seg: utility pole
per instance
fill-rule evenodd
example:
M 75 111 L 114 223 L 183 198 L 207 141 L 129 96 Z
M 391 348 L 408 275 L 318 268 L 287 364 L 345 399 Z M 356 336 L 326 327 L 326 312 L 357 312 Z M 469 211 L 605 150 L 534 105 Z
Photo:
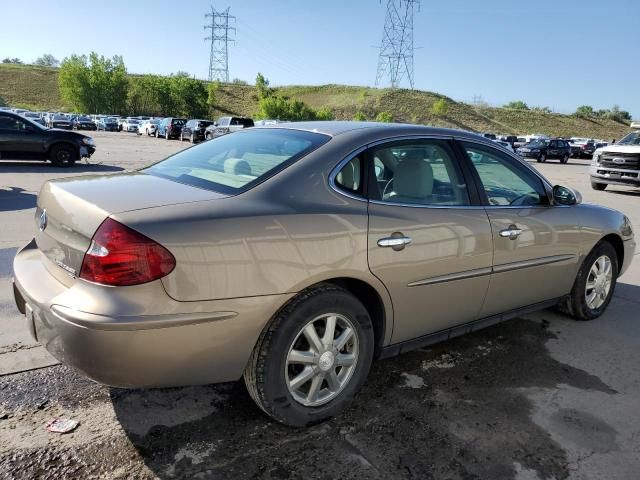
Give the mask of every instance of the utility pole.
M 419 0 L 387 0 L 387 8 L 378 63 L 375 85 L 379 85 L 383 77 L 388 77 L 392 88 L 397 88 L 405 76 L 412 90 L 414 86 L 414 59 L 413 24 L 414 6 L 419 5 Z
M 228 52 L 228 43 L 236 41 L 230 37 L 229 32 L 235 33 L 235 27 L 229 25 L 229 21 L 235 21 L 235 16 L 229 15 L 230 7 L 223 11 L 217 11 L 211 5 L 211 12 L 206 14 L 204 18 L 211 18 L 211 23 L 204 26 L 204 30 L 212 30 L 210 36 L 205 37 L 205 41 L 211 41 L 209 69 L 209 81 L 218 80 L 225 83 L 229 83 Z

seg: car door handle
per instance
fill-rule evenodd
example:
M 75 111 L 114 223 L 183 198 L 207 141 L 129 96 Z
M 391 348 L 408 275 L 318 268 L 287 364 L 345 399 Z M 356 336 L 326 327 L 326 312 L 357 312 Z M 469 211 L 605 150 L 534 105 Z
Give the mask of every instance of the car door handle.
M 508 226 L 508 228 L 501 230 L 500 230 L 499 234 L 501 237 L 508 238 L 511 240 L 514 240 L 518 238 L 518 237 L 522 232 L 522 230 L 517 227 L 517 226 L 513 224 Z
M 412 242 L 412 238 L 405 236 L 393 236 L 389 237 L 382 238 L 377 241 L 378 246 L 383 247 L 390 247 L 396 251 L 404 249 L 404 247 Z

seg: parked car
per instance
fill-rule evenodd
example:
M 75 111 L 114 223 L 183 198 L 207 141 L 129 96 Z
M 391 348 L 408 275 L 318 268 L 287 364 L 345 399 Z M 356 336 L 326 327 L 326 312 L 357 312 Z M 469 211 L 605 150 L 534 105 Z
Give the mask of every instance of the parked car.
M 120 118 L 117 120 L 118 126 L 118 131 L 122 131 L 123 129 L 124 124 L 125 124 L 127 119 L 125 118 Z
M 0 114 L 0 158 L 50 160 L 54 166 L 72 166 L 77 159 L 91 156 L 95 151 L 95 144 L 92 138 L 76 132 L 47 128 L 31 120 L 3 110 Z
M 106 118 L 101 118 L 98 123 L 97 130 L 109 131 L 116 132 L 118 131 L 118 121 L 114 118 L 104 117 Z
M 612 209 L 582 204 L 579 193 L 565 186 L 553 186 L 541 174 L 489 140 L 467 132 L 410 125 L 351 122 L 302 122 L 241 131 L 188 148 L 141 171 L 53 180 L 44 183 L 37 202 L 35 239 L 18 251 L 13 263 L 15 300 L 32 335 L 57 359 L 99 382 L 133 389 L 235 381 L 243 376 L 249 393 L 262 410 L 278 421 L 295 427 L 315 423 L 340 413 L 364 383 L 374 358 L 384 358 L 466 333 L 533 310 L 559 305 L 576 319 L 591 320 L 603 315 L 614 293 L 617 278 L 630 266 L 636 246 L 629 218 Z
M 158 124 L 161 122 L 157 119 L 149 119 L 143 121 L 138 128 L 138 135 L 146 134 L 148 136 L 155 136 Z
M 49 128 L 53 128 L 71 130 L 73 129 L 73 124 L 70 119 L 63 115 L 59 114 L 55 114 L 50 116 L 48 120 L 47 125 Z
M 506 149 L 511 152 L 514 152 L 510 142 L 499 140 L 494 140 L 494 142 L 500 145 Z
M 624 185 L 636 187 L 640 187 L 640 125 L 638 125 L 637 130 L 631 132 L 618 142 L 598 149 L 594 152 L 590 168 L 591 185 L 594 190 L 605 190 L 608 185 Z
M 513 142 L 513 145 L 514 151 L 517 151 L 517 149 L 523 146 L 527 143 L 528 143 L 526 137 L 516 137 L 516 141 Z
M 77 130 L 97 130 L 96 124 L 88 117 L 82 116 L 78 116 L 80 117 L 75 117 L 72 121 L 73 128 Z
M 168 117 L 163 119 L 158 125 L 156 132 L 156 137 L 163 137 L 168 140 L 174 138 L 176 139 L 179 138 L 182 128 L 186 124 L 187 120 L 183 118 Z
M 243 117 L 221 117 L 211 125 L 206 128 L 205 135 L 205 139 L 212 139 L 230 133 L 247 128 L 253 127 L 254 123 L 252 119 Z
M 122 125 L 122 131 L 129 132 L 138 133 L 138 129 L 140 122 L 139 120 L 134 118 L 130 117 L 126 118 Z
M 537 140 L 529 143 L 517 149 L 517 153 L 524 158 L 535 158 L 539 163 L 543 163 L 550 159 L 559 159 L 561 163 L 567 164 L 571 154 L 571 149 L 567 141 L 559 139 L 549 139 L 547 140 Z
M 43 118 L 41 113 L 35 112 L 23 112 L 21 115 L 26 118 L 43 126 L 47 126 Z
M 209 120 L 193 119 L 187 122 L 182 128 L 180 135 L 180 140 L 188 139 L 192 144 L 200 141 L 205 140 L 205 134 L 206 128 L 213 124 L 214 122 Z
M 571 157 L 581 158 L 585 155 L 584 151 L 588 143 L 593 143 L 592 139 L 576 137 L 572 137 L 569 141 L 571 149 Z M 595 143 L 593 146 L 595 147 Z

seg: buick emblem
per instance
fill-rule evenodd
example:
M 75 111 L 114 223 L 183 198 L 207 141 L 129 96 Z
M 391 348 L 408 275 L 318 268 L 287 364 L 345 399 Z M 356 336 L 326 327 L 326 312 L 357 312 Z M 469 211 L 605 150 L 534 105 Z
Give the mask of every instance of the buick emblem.
M 623 164 L 625 163 L 625 159 L 623 158 L 617 157 L 612 159 L 613 163 L 618 164 Z
M 42 213 L 39 218 L 39 229 L 40 231 L 44 231 L 46 229 L 48 220 L 47 221 L 47 217 L 46 208 Z

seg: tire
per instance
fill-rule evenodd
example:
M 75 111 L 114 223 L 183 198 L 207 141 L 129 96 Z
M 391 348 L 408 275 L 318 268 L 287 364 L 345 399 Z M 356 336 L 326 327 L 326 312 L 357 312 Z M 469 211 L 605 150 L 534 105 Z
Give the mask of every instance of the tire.
M 607 188 L 607 184 L 594 182 L 592 180 L 591 185 L 594 190 L 603 191 Z
M 184 138 L 182 133 L 181 131 L 180 138 L 180 142 L 183 142 L 184 140 Z
M 168 130 L 165 130 L 165 140 L 169 140 L 170 139 Z
M 369 314 L 363 305 L 347 291 L 330 284 L 319 284 L 303 292 L 287 304 L 273 319 L 257 341 L 244 373 L 244 380 L 250 395 L 260 408 L 278 422 L 294 427 L 301 427 L 320 422 L 338 414 L 348 403 L 364 383 L 372 362 L 374 347 L 374 334 Z M 336 326 L 333 341 L 334 348 L 348 326 L 352 333 L 345 345 L 336 350 L 326 350 L 322 339 L 327 323 L 327 317 L 333 317 Z M 316 355 L 312 363 L 287 361 L 295 346 L 306 353 L 323 350 L 320 356 Z M 296 388 L 290 387 L 288 381 L 299 376 L 304 369 L 316 372 Z M 314 349 L 305 332 L 311 324 L 321 349 Z M 345 359 L 355 357 L 355 362 L 345 366 L 336 366 L 332 361 L 341 357 Z M 315 397 L 311 391 L 314 385 L 318 386 Z M 330 388 L 330 382 L 325 378 L 333 378 L 334 387 Z
M 71 166 L 75 163 L 77 156 L 75 149 L 71 146 L 66 144 L 59 144 L 52 147 L 49 153 L 49 159 L 54 166 L 59 167 Z
M 541 163 L 545 163 L 547 158 L 546 154 L 543 153 L 542 152 L 538 158 L 538 162 Z
M 596 245 L 585 259 L 578 273 L 570 295 L 562 309 L 576 320 L 586 321 L 598 318 L 606 309 L 614 293 L 618 274 L 618 262 L 616 250 L 608 241 L 601 241 Z M 605 272 L 603 276 L 596 276 L 597 270 Z M 587 288 L 590 283 L 592 288 Z M 607 271 L 607 261 L 609 266 Z
M 191 133 L 190 138 L 190 143 L 193 144 L 195 143 L 195 140 L 194 135 L 195 134 Z
M 569 160 L 569 155 L 565 154 L 561 159 L 560 162 L 563 164 L 567 164 Z

